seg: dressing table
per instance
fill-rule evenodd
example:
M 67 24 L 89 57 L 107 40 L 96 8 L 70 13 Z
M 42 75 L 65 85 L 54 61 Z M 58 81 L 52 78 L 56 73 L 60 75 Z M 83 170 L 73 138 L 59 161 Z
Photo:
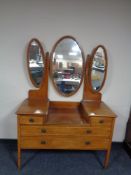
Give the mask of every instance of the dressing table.
M 45 54 L 41 44 L 37 39 L 32 39 L 29 43 L 27 54 L 27 63 L 30 77 L 32 82 L 37 89 L 29 90 L 28 97 L 20 106 L 17 111 L 18 135 L 18 169 L 21 165 L 21 150 L 26 149 L 54 149 L 77 150 L 106 150 L 104 165 L 105 169 L 108 166 L 111 148 L 112 138 L 115 119 L 116 115 L 111 110 L 105 103 L 101 101 L 101 95 L 100 91 L 104 84 L 106 78 L 107 68 L 107 58 L 106 49 L 101 45 L 97 46 L 87 58 L 85 63 L 84 55 L 83 52 L 75 38 L 71 36 L 64 36 L 57 41 L 52 50 L 51 54 L 47 53 Z M 83 100 L 79 102 L 63 101 L 52 101 L 48 99 L 48 82 L 49 74 L 55 89 L 61 95 L 65 96 L 65 98 L 75 94 L 79 89 L 84 78 Z

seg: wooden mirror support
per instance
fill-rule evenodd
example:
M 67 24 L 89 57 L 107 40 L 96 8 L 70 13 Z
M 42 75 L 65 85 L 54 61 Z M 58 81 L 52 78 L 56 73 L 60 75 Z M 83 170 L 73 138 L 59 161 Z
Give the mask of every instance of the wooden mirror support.
M 85 71 L 84 78 L 84 86 L 83 97 L 83 101 L 95 101 L 100 102 L 101 100 L 101 94 L 100 92 L 96 92 L 92 91 L 92 86 L 91 88 L 90 80 L 89 78 L 91 69 L 92 57 L 91 55 L 88 55 L 86 61 Z
M 107 55 L 104 46 L 99 45 L 93 50 L 92 54 L 87 56 L 85 72 L 84 77 L 84 84 L 83 99 L 80 105 L 81 105 L 81 109 L 86 120 L 87 122 L 88 120 L 91 125 L 92 131 L 93 129 L 92 127 L 99 127 L 96 129 L 98 129 L 100 133 L 99 134 L 96 139 L 95 136 L 93 137 L 97 140 L 98 138 L 99 142 L 99 144 L 95 147 L 97 147 L 96 150 L 100 146 L 100 142 L 104 143 L 104 140 L 108 142 L 106 146 L 104 146 L 103 150 L 106 150 L 106 154 L 104 163 L 104 167 L 106 167 L 108 166 L 111 148 L 112 139 L 114 127 L 115 119 L 116 116 L 108 106 L 101 100 L 102 96 L 102 95 L 100 92 L 105 82 L 106 75 L 107 69 Z M 91 74 L 94 56 L 96 52 L 99 47 L 101 47 L 104 49 L 105 57 L 105 63 L 106 61 L 105 68 L 105 72 L 104 79 L 99 90 L 94 90 L 91 83 Z M 103 123 L 104 125 L 103 124 L 104 127 L 103 128 L 99 126 Z M 110 130 L 110 131 L 107 135 L 106 130 Z M 99 139 L 103 138 L 104 139 L 100 140 Z M 103 133 L 106 133 L 104 136 Z
M 83 100 L 86 101 L 95 101 L 100 102 L 101 100 L 101 96 L 102 96 L 100 92 L 104 85 L 106 79 L 107 71 L 107 67 L 108 63 L 107 54 L 105 47 L 103 45 L 99 45 L 95 48 L 94 48 L 91 54 L 92 55 L 88 55 L 86 61 L 86 65 L 84 77 L 84 83 Z M 100 85 L 99 89 L 95 90 L 93 89 L 92 84 L 92 80 L 91 75 L 92 77 L 92 72 L 93 62 L 96 54 L 98 50 L 98 49 L 102 49 L 102 51 L 104 55 L 104 64 L 105 62 L 104 67 L 104 73 L 103 71 L 104 75 L 102 81 L 100 84 Z
M 47 149 L 80 150 L 105 150 L 106 152 L 104 164 L 104 169 L 108 166 L 111 148 L 112 138 L 115 119 L 115 115 L 109 107 L 105 103 L 101 101 L 102 94 L 98 91 L 96 92 L 92 91 L 90 84 L 89 78 L 89 74 L 91 70 L 91 61 L 92 57 L 89 55 L 86 62 L 86 66 L 84 72 L 84 88 L 83 97 L 82 101 L 78 102 L 66 101 L 48 101 L 48 88 L 49 66 L 49 53 L 46 54 L 44 76 L 41 85 L 38 89 L 33 90 L 29 90 L 28 97 L 20 106 L 17 112 L 18 134 L 18 168 L 22 167 L 21 166 L 21 150 L 26 149 Z
M 29 95 L 28 93 L 29 100 L 35 99 L 33 100 L 39 100 L 48 101 L 48 81 L 49 67 L 49 54 L 47 51 L 45 61 L 45 69 L 43 78 L 40 88 L 36 90 L 29 90 Z

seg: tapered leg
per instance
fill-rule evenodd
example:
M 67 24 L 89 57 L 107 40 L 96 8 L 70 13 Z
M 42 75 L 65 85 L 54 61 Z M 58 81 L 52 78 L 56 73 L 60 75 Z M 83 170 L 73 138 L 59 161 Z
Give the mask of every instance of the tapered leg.
M 21 138 L 20 134 L 20 130 L 19 117 L 21 116 L 18 116 L 17 119 L 17 138 L 18 136 L 17 143 L 17 150 L 18 154 L 17 152 L 18 156 L 17 154 L 18 157 L 17 164 L 19 170 L 21 166 L 21 148 L 20 144 L 21 146 L 20 141 L 20 136 Z
M 112 130 L 110 137 L 110 142 L 107 150 L 106 153 L 104 164 L 104 168 L 107 168 L 109 163 L 110 155 L 112 142 L 112 139 L 114 127 L 115 118 L 112 118 L 112 128 L 111 132 Z
M 104 168 L 107 168 L 109 163 L 110 155 L 111 148 L 109 148 L 106 152 L 106 154 L 104 164 Z
M 18 164 L 18 169 L 20 169 L 21 165 L 21 150 L 19 146 L 18 147 L 18 159 L 17 166 Z

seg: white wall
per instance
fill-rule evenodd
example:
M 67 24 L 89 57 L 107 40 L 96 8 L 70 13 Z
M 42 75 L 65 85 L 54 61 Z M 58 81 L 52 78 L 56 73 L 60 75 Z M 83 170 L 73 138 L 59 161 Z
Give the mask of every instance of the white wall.
M 91 53 L 92 49 L 99 44 L 103 44 L 107 49 L 109 60 L 108 74 L 106 83 L 103 90 L 103 99 L 116 113 L 118 117 L 115 124 L 114 141 L 123 141 L 124 137 L 126 124 L 129 114 L 131 99 L 131 42 L 131 0 L 82 0 L 78 1 L 74 0 L 21 0 L 0 0 L 0 138 L 16 138 L 17 132 L 15 111 L 20 104 L 27 96 L 28 90 L 32 88 L 27 72 L 26 61 L 26 49 L 28 41 L 33 37 L 37 37 L 48 51 L 51 51 L 53 45 L 58 39 L 64 35 L 70 35 L 74 36 L 83 48 L 86 55 Z M 51 82 L 49 82 L 49 96 L 50 100 L 63 100 L 80 101 L 82 97 L 83 84 L 77 94 L 69 98 L 65 98 L 57 94 L 53 87 Z

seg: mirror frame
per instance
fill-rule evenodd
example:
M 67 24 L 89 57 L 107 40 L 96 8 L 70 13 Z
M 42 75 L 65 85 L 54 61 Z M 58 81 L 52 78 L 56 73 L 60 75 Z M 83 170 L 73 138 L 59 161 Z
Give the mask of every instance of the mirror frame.
M 102 45 L 98 45 L 97 47 L 93 49 L 90 60 L 89 71 L 89 76 L 87 77 L 89 80 L 89 84 L 90 88 L 93 93 L 97 93 L 100 92 L 103 87 L 104 86 L 107 75 L 107 73 L 108 61 L 106 48 Z M 101 47 L 103 50 L 105 56 L 104 60 L 105 58 L 105 67 L 104 78 L 102 82 L 101 86 L 98 90 L 94 90 L 92 85 L 92 81 L 91 76 L 92 68 L 94 57 L 94 56 L 96 52 L 99 47 Z
M 41 51 L 43 63 L 45 67 L 45 53 L 41 43 L 37 38 L 33 38 L 29 41 L 27 49 L 27 64 L 29 76 L 32 83 L 36 88 L 40 88 L 41 85 L 44 77 L 44 71 L 43 73 L 41 83 L 38 85 L 36 84 L 32 77 L 30 70 L 29 63 L 30 55 L 30 51 L 31 43 L 34 41 L 37 43 Z
M 74 37 L 69 35 L 67 35 L 62 37 L 54 44 L 54 45 L 51 51 L 50 56 L 50 76 L 54 87 L 59 94 L 63 96 L 68 97 L 74 95 L 79 89 L 80 88 L 83 81 L 84 74 L 85 62 L 85 58 L 83 50 L 80 45 Z M 81 52 L 82 58 L 82 66 L 81 79 L 80 83 L 78 87 L 75 91 L 68 94 L 66 94 L 60 91 L 57 86 L 54 82 L 52 74 L 53 70 L 52 65 L 53 54 L 58 44 L 63 40 L 65 39 L 73 39 L 71 40 L 75 41 L 79 48 Z

